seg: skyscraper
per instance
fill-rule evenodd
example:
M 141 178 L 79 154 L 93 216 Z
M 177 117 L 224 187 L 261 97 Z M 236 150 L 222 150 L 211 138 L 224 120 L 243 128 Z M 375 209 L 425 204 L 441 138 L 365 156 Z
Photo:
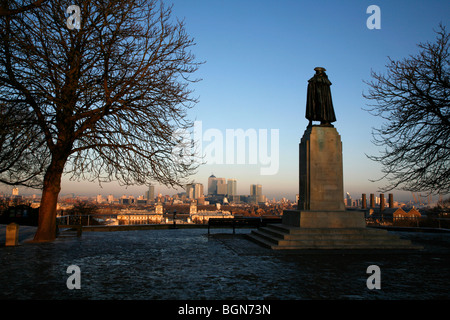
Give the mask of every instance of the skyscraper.
M 236 192 L 237 186 L 237 180 L 235 179 L 228 179 L 227 184 L 227 192 L 228 196 L 233 196 L 237 194 L 237 190 Z
M 190 184 L 186 185 L 186 193 L 188 198 L 191 199 L 197 199 L 203 197 L 203 184 L 197 183 L 192 183 L 194 184 Z
M 217 188 L 217 182 L 216 177 L 212 174 L 208 179 L 208 193 L 209 195 L 213 195 L 216 194 Z
M 253 184 L 251 185 L 250 186 L 250 193 L 251 201 L 255 203 L 261 202 L 263 201 L 262 190 L 262 186 L 259 184 L 255 185 Z
M 346 194 L 346 200 L 347 206 L 352 206 L 352 199 L 350 194 L 349 193 L 348 191 Z
M 215 194 L 219 195 L 223 195 L 227 194 L 227 186 L 226 179 L 224 178 L 216 178 L 217 183 L 216 192 Z
M 262 186 L 260 184 L 254 185 L 256 184 L 252 184 L 250 187 L 250 194 L 251 196 L 255 196 L 262 195 Z
M 203 184 L 199 183 L 195 183 L 197 184 L 194 184 L 194 199 L 198 199 L 202 197 L 203 197 Z
M 186 190 L 186 194 L 187 198 L 192 199 L 194 199 L 194 184 L 187 184 L 185 190 Z
M 149 188 L 147 192 L 146 190 L 146 199 L 149 201 L 154 201 L 155 196 L 154 193 L 154 187 L 153 185 L 149 185 Z
M 227 194 L 227 183 L 225 178 L 218 178 L 213 175 L 211 175 L 208 179 L 208 194 L 211 195 L 223 195 Z

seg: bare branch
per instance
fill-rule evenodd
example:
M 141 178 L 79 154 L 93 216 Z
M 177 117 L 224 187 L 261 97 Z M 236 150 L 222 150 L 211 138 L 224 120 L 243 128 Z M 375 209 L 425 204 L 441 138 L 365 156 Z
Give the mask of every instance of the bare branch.
M 382 127 L 373 129 L 373 143 L 383 149 L 378 156 L 373 155 L 368 157 L 373 160 L 379 162 L 383 165 L 383 177 L 390 182 L 380 190 L 387 191 L 397 188 L 409 191 L 426 191 L 432 193 L 450 193 L 450 115 L 449 83 L 450 67 L 449 35 L 446 31 L 444 26 L 440 25 L 435 43 L 419 44 L 420 52 L 400 61 L 389 60 L 386 75 L 372 72 L 372 81 L 366 83 L 369 87 L 368 94 L 364 94 L 365 98 L 377 102 L 367 109 L 370 113 L 386 120 Z
M 13 9 L 12 9 L 10 5 L 9 4 L 10 1 L 5 0 L 4 2 L 3 0 L 0 6 L 0 16 L 9 16 L 14 15 L 36 8 L 40 7 L 46 0 L 39 0 L 33 1 L 30 3 L 26 5 L 22 4 L 23 5 Z

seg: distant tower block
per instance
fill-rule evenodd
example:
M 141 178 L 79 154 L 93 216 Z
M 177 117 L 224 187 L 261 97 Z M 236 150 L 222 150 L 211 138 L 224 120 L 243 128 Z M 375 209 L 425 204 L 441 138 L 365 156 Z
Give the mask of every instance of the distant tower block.
M 367 207 L 367 202 L 366 195 L 364 192 L 362 195 L 362 209 L 366 209 Z
M 389 193 L 389 208 L 393 208 L 394 206 L 393 194 L 391 193 Z
M 380 211 L 383 211 L 385 208 L 385 201 L 384 194 L 380 194 Z
M 375 207 L 375 203 L 374 194 L 370 194 L 370 208 L 374 208 Z

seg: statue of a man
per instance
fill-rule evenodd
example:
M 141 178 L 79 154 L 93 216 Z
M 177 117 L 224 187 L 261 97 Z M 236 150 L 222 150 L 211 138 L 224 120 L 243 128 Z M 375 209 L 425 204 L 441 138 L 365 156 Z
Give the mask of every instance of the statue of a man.
M 308 82 L 306 113 L 306 117 L 309 121 L 309 126 L 311 126 L 313 121 L 320 121 L 321 125 L 332 126 L 331 123 L 336 121 L 330 89 L 331 83 L 325 73 L 326 69 L 321 67 L 317 67 L 314 69 L 316 73 Z

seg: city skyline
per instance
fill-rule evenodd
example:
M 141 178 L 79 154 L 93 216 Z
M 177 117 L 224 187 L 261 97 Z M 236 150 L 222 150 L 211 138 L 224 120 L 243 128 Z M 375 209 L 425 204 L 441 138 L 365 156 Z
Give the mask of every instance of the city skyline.
M 110 198 L 116 200 L 123 198 L 143 199 L 147 200 L 156 199 L 160 196 L 164 197 L 168 196 L 170 197 L 184 193 L 186 194 L 187 198 L 198 199 L 202 194 L 204 198 L 216 194 L 207 192 L 208 188 L 201 182 L 194 182 L 183 187 L 175 191 L 165 193 L 160 190 L 167 190 L 163 189 L 158 190 L 153 184 L 147 187 L 137 186 L 127 189 L 122 189 L 121 192 L 106 192 L 107 190 L 101 188 L 99 193 L 61 193 L 59 198 L 64 198 L 68 196 L 96 199 L 101 199 L 111 203 Z M 427 202 L 431 200 L 433 204 L 439 199 L 443 197 L 428 197 L 419 193 L 404 192 L 400 197 L 394 192 L 363 192 L 359 193 L 353 193 L 345 192 L 342 199 L 347 205 L 347 199 L 353 199 L 353 201 L 361 201 L 363 193 L 366 197 L 369 202 L 369 195 L 373 195 L 376 204 L 379 204 L 381 195 L 384 195 L 385 199 L 391 194 L 393 194 L 395 202 L 401 202 L 406 203 L 411 201 L 416 203 L 418 198 L 421 202 Z M 241 186 L 240 190 L 245 189 L 249 192 L 236 192 L 232 195 L 253 197 L 262 196 L 267 201 L 287 199 L 295 204 L 298 199 L 298 193 L 291 198 L 283 195 L 278 197 L 270 195 L 269 196 L 262 192 L 263 186 L 260 184 L 249 184 L 251 185 Z M 21 187 L 2 186 L 0 189 L 0 195 L 7 196 L 38 196 L 40 192 L 30 192 L 32 189 Z M 227 191 L 226 195 L 229 195 L 230 181 L 233 181 L 233 189 L 236 191 L 237 179 L 231 178 L 218 178 L 226 181 L 225 186 Z
M 334 124 L 341 137 L 343 149 L 344 192 L 348 192 L 354 197 L 372 193 L 377 194 L 384 181 L 370 182 L 382 177 L 381 166 L 367 158 L 365 154 L 375 154 L 380 151 L 371 142 L 371 129 L 382 125 L 382 120 L 364 110 L 368 103 L 361 95 L 369 89 L 362 80 L 370 81 L 370 71 L 384 72 L 389 57 L 397 61 L 418 52 L 417 43 L 435 40 L 435 30 L 440 22 L 448 26 L 449 1 L 348 1 L 344 3 L 332 1 L 241 1 L 213 2 L 205 0 L 172 0 L 174 16 L 185 20 L 187 33 L 193 36 L 197 45 L 191 49 L 200 61 L 205 61 L 195 76 L 203 80 L 192 85 L 200 101 L 189 113 L 191 119 L 202 123 L 200 137 L 203 151 L 207 152 L 220 135 L 226 145 L 227 132 L 240 130 L 255 134 L 257 148 L 253 149 L 248 139 L 243 155 L 244 163 L 238 162 L 239 150 L 237 145 L 231 161 L 226 160 L 230 150 L 223 146 L 223 162 L 207 163 L 199 167 L 197 174 L 191 177 L 191 181 L 205 184 L 212 172 L 219 177 L 233 177 L 238 181 L 236 193 L 248 194 L 250 184 L 261 184 L 268 199 L 285 197 L 293 200 L 298 192 L 298 143 L 308 123 L 305 114 L 307 81 L 313 76 L 315 67 L 325 67 L 332 85 L 331 89 L 337 120 Z M 123 194 L 144 195 L 148 186 L 121 187 L 116 183 L 101 183 L 82 181 L 69 181 L 68 176 L 63 176 L 61 195 L 73 193 L 80 195 L 114 194 L 119 196 Z M 366 12 L 370 5 L 378 5 L 381 13 L 380 29 L 368 29 L 367 23 L 372 14 Z M 155 184 L 155 194 L 173 194 L 183 191 L 181 187 L 176 190 Z M 411 193 L 393 190 L 395 199 L 412 200 Z M 261 170 L 273 164 L 278 161 L 271 174 L 264 175 Z M 29 190 L 19 187 L 22 193 L 39 194 L 41 190 Z M 1 185 L 0 192 L 10 194 L 12 187 Z M 260 141 L 267 141 L 265 152 L 261 152 Z M 278 158 L 271 154 L 278 141 Z

